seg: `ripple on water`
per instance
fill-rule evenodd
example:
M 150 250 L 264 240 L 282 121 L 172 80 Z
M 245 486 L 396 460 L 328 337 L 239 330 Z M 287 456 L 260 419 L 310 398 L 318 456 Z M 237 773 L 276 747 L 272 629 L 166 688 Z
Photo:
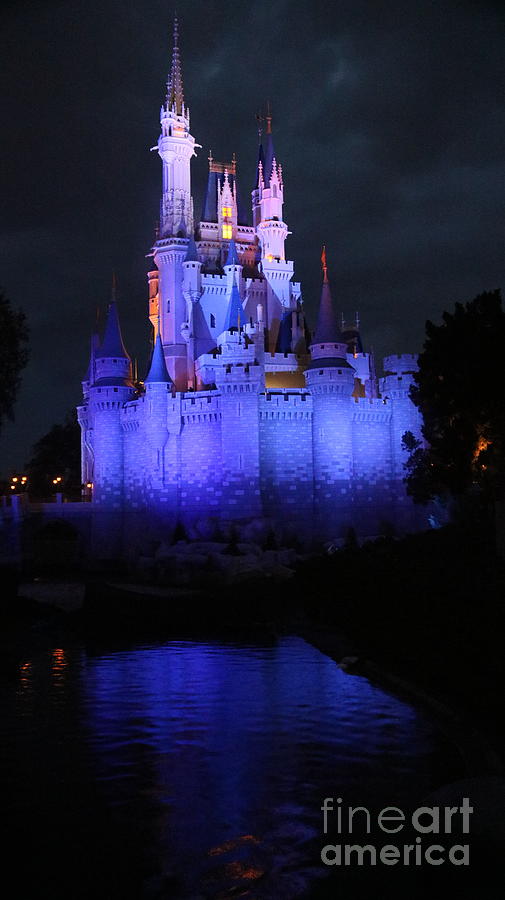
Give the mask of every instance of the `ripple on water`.
M 400 805 L 406 799 L 419 799 L 454 773 L 454 754 L 420 713 L 359 677 L 345 675 L 334 662 L 298 638 L 285 638 L 270 646 L 177 641 L 91 656 L 81 648 L 59 648 L 22 665 L 16 687 L 6 701 L 0 725 L 6 756 L 6 774 L 14 787 L 8 813 L 28 844 L 32 842 L 38 866 L 50 869 L 55 853 L 82 874 L 75 889 L 96 897 L 92 860 L 106 885 L 122 877 L 121 900 L 131 897 L 225 898 L 242 896 L 257 900 L 293 900 L 307 890 L 308 883 L 324 875 L 318 856 L 323 842 L 320 806 L 324 796 L 343 796 L 347 803 Z M 83 835 L 79 853 L 92 862 L 84 872 L 76 860 L 75 822 Z

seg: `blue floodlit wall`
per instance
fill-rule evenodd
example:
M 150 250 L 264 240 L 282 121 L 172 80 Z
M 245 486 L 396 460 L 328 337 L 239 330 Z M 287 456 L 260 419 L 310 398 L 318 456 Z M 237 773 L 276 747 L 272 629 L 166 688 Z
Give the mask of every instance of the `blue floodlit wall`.
M 421 418 L 408 396 L 417 362 L 413 356 L 387 357 L 380 398 L 354 397 L 354 368 L 319 367 L 319 362 L 305 373 L 306 388 L 265 389 L 263 366 L 255 362 L 250 346 L 246 365 L 238 361 L 215 369 L 216 388 L 191 392 L 174 392 L 171 383 L 146 383 L 144 393 L 135 398 L 131 387 L 92 387 L 88 405 L 80 413 L 93 454 L 94 490 L 92 514 L 95 521 L 92 552 L 106 557 L 141 550 L 149 542 L 170 538 L 177 523 L 184 525 L 191 537 L 209 538 L 214 532 L 235 526 L 241 535 L 265 535 L 272 527 L 280 537 L 298 537 L 301 541 L 343 539 L 352 526 L 361 537 L 374 537 L 390 526 L 400 532 L 428 526 L 428 510 L 415 506 L 407 496 L 403 482 L 405 455 L 400 442 L 406 430 L 421 436 Z

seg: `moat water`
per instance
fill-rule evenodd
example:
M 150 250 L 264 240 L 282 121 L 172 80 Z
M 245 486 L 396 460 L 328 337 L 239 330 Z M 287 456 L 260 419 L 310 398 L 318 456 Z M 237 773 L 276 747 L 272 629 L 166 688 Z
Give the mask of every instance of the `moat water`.
M 325 797 L 341 797 L 345 805 L 419 805 L 432 789 L 462 774 L 458 753 L 421 713 L 361 678 L 344 674 L 332 660 L 295 636 L 257 644 L 176 641 L 97 651 L 75 642 L 38 653 L 21 665 L 16 681 L 3 686 L 1 728 L 7 790 L 4 794 L 3 814 L 16 847 L 23 849 L 23 866 L 16 862 L 17 896 L 61 898 L 142 898 L 244 898 L 264 900 L 309 896 L 327 873 L 319 858 L 325 839 L 320 808 Z

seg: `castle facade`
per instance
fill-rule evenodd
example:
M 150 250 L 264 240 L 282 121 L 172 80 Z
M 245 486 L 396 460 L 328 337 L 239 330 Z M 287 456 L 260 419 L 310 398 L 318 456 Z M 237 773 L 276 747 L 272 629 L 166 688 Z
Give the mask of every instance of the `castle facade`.
M 306 324 L 300 284 L 294 280 L 294 264 L 284 254 L 289 230 L 284 218 L 284 183 L 282 167 L 274 148 L 270 115 L 264 119 L 249 218 L 244 212 L 238 187 L 236 159 L 224 164 L 211 158 L 201 220 L 195 221 L 191 182 L 191 161 L 198 146 L 190 132 L 190 113 L 185 103 L 176 25 L 167 97 L 160 114 L 161 133 L 156 148 L 163 164 L 159 233 L 151 251 L 152 265 L 148 277 L 153 346 L 150 368 L 143 382 L 133 379 L 131 361 L 123 343 L 114 296 L 110 304 L 103 338 L 94 338 L 78 416 L 82 432 L 82 479 L 92 494 L 93 510 L 128 542 L 140 534 L 155 536 L 179 523 L 196 534 L 208 535 L 217 526 L 266 527 L 307 540 L 335 540 L 354 527 L 360 535 L 377 535 L 386 521 L 402 531 L 421 526 L 420 514 L 405 493 L 402 436 L 407 429 L 419 436 L 421 419 L 408 394 L 417 363 L 413 355 L 388 356 L 384 361 L 384 378 L 376 378 L 373 356 L 363 348 L 358 319 L 351 325 L 336 321 L 323 251 L 323 277 L 317 324 L 313 333 Z

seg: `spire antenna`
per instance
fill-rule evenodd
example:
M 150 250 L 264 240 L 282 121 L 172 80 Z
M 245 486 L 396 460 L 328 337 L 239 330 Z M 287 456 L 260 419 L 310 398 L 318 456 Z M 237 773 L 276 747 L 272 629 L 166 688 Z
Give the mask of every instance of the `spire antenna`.
M 271 135 L 272 131 L 272 120 L 271 105 L 268 99 L 266 106 L 267 106 L 267 110 L 265 118 L 266 122 L 266 133 Z
M 324 244 L 322 247 L 321 259 L 321 263 L 323 274 L 323 282 L 326 283 L 328 282 L 328 273 L 327 262 L 326 247 Z
M 116 302 L 117 298 L 117 280 L 116 271 L 112 269 L 112 273 L 111 296 L 111 300 L 112 302 Z
M 261 113 L 262 112 L 257 112 L 255 117 L 256 119 L 258 135 L 258 143 L 261 144 L 261 139 L 263 131 L 263 117 Z
M 182 115 L 182 110 L 184 103 L 183 85 L 182 76 L 179 46 L 179 34 L 177 13 L 174 15 L 173 38 L 173 47 L 171 69 L 167 85 L 168 92 L 167 95 L 167 104 L 169 108 L 175 108 L 176 115 Z

